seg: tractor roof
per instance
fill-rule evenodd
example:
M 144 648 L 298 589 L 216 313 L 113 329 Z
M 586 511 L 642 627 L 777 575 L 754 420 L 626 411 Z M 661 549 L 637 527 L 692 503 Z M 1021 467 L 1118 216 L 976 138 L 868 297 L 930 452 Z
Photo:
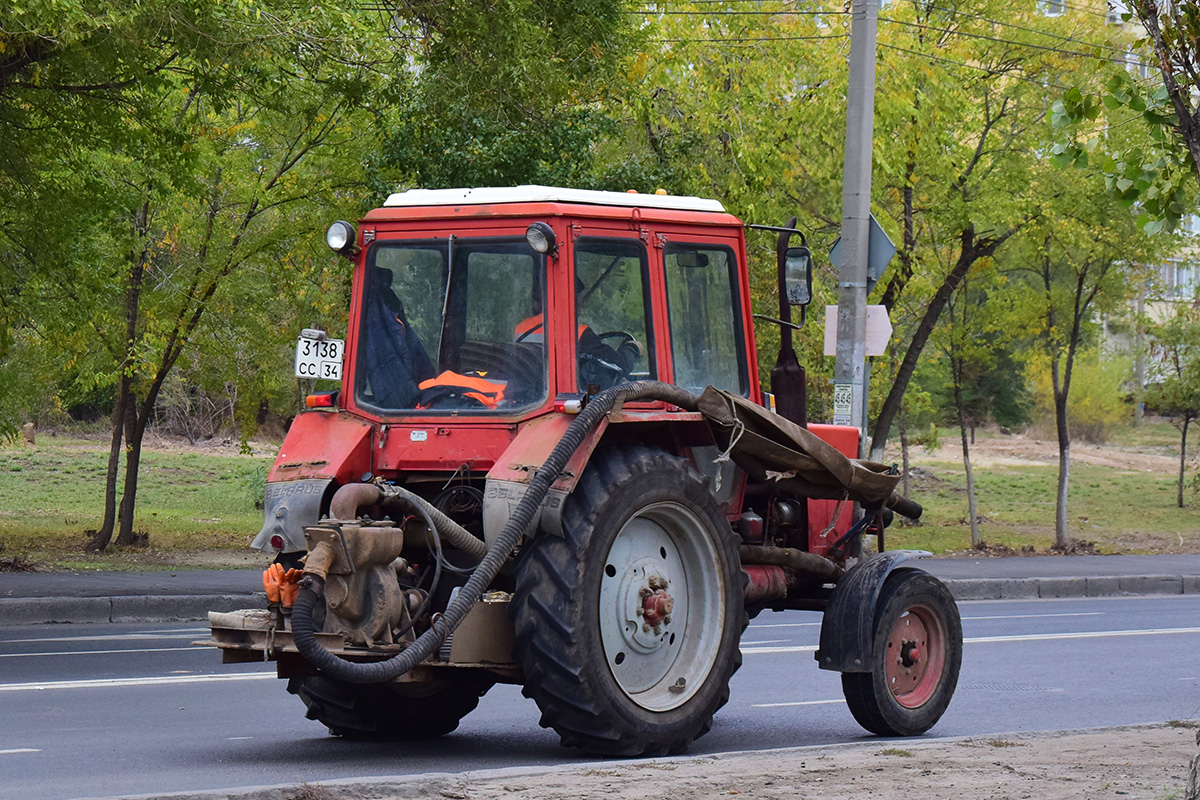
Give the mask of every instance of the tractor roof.
M 416 189 L 390 194 L 383 207 L 447 206 L 547 202 L 711 212 L 724 212 L 724 206 L 716 200 L 684 196 L 587 190 L 533 185 L 513 187 L 491 187 L 440 189 Z

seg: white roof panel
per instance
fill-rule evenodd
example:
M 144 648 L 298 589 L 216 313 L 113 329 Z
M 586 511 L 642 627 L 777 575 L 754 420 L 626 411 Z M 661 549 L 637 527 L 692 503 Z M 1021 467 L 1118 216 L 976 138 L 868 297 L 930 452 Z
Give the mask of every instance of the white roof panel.
M 723 205 L 717 200 L 685 196 L 613 192 L 529 185 L 513 187 L 491 187 L 440 189 L 414 189 L 391 194 L 384 203 L 385 207 L 472 205 L 503 203 L 555 202 L 613 206 L 641 207 L 696 211 L 725 212 Z

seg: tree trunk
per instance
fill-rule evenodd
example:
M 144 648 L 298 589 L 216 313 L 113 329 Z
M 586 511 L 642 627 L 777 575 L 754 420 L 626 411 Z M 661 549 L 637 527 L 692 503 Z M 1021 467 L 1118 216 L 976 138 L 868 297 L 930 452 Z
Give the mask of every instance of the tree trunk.
M 124 423 L 128 402 L 130 378 L 123 374 L 120 379 L 112 417 L 112 434 L 106 476 L 104 498 L 104 511 L 102 524 L 85 547 L 87 552 L 103 552 L 112 540 L 117 516 L 117 481 L 123 437 Z
M 910 497 L 910 476 L 909 443 L 907 433 L 907 415 L 902 413 L 898 418 L 898 425 L 901 447 L 902 479 L 902 487 L 903 497 Z
M 121 501 L 119 530 L 115 544 L 126 546 L 138 544 L 134 529 L 134 517 L 142 441 L 146 425 L 146 419 L 134 419 L 133 434 L 126 439 L 126 458 L 124 480 L 124 491 Z
M 1067 523 L 1068 519 L 1068 494 L 1070 471 L 1070 440 L 1067 419 L 1067 396 L 1065 391 L 1061 391 L 1057 385 L 1057 364 L 1053 370 L 1055 374 L 1055 405 L 1056 425 L 1059 454 L 1059 467 L 1057 493 L 1055 527 L 1056 546 L 1064 549 L 1070 541 Z
M 1191 417 L 1186 413 L 1184 414 L 1181 437 L 1181 450 L 1179 468 L 1178 490 L 1177 497 L 1177 508 L 1185 508 L 1184 495 L 1186 460 L 1187 438 L 1189 426 Z
M 881 459 L 891 426 L 899 411 L 904 394 L 915 370 L 920 355 L 932 332 L 941 313 L 971 268 L 978 260 L 992 255 L 995 251 L 1015 230 L 1010 230 L 994 238 L 977 241 L 973 227 L 968 227 L 960 234 L 960 251 L 957 261 L 927 306 L 925 313 L 917 327 L 887 396 L 882 406 L 873 431 L 870 458 L 877 461 Z
M 112 539 L 117 513 L 116 483 L 122 443 L 122 432 L 128 433 L 128 417 L 133 405 L 131 397 L 133 363 L 138 336 L 138 326 L 140 310 L 140 293 L 149 252 L 144 245 L 140 253 L 132 250 L 126 255 L 130 266 L 125 298 L 126 330 L 124 340 L 124 357 L 119 369 L 118 394 L 114 405 L 109 459 L 106 476 L 104 517 L 100 528 L 85 548 L 88 552 L 99 552 L 105 550 Z M 135 214 L 133 232 L 135 236 L 145 237 L 149 222 L 149 205 L 147 201 Z
M 123 545 L 139 544 L 133 526 L 141 451 L 146 429 L 156 406 L 156 402 L 166 378 L 174 364 L 175 357 L 168 355 L 150 387 L 146 397 L 138 409 L 132 401 L 130 405 L 129 425 L 126 430 L 126 450 L 125 489 L 121 504 L 120 527 L 116 543 Z
M 961 359 L 952 358 L 952 373 L 955 403 L 960 425 L 960 434 L 967 488 L 968 510 L 970 525 L 972 547 L 979 547 L 982 542 L 979 530 L 977 508 L 973 475 L 969 454 L 970 450 L 970 441 L 962 391 L 962 368 Z

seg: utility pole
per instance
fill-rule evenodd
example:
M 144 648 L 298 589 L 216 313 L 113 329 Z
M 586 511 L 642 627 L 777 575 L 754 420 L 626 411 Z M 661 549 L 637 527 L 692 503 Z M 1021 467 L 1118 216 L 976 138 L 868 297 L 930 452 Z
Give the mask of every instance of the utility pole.
M 839 278 L 837 329 L 834 378 L 834 423 L 852 425 L 862 432 L 860 448 L 865 448 L 866 420 L 865 342 L 866 338 L 866 294 L 869 239 L 876 46 L 879 0 L 853 0 L 845 147 L 843 209 L 841 237 L 843 257 Z

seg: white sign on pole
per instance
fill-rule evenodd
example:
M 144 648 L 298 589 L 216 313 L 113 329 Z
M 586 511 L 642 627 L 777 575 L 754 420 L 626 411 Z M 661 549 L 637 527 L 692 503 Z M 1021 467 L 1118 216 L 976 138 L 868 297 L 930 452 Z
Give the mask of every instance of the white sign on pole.
M 835 383 L 833 395 L 833 424 L 838 425 L 846 425 L 850 424 L 853 402 L 853 385 L 848 383 Z
M 868 305 L 867 309 L 865 355 L 870 356 L 883 355 L 890 340 L 893 330 L 886 307 L 881 305 Z M 824 337 L 824 356 L 836 356 L 837 328 L 837 305 L 827 305 L 826 309 Z

